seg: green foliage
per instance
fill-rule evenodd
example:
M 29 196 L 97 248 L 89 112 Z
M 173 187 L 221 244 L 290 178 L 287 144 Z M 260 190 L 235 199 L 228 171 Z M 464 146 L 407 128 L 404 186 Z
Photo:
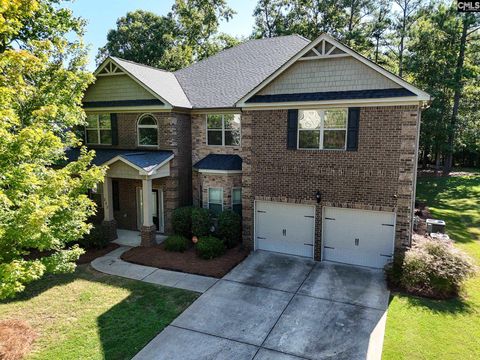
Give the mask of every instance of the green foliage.
M 188 239 L 183 236 L 179 235 L 172 235 L 167 238 L 164 242 L 164 244 L 165 250 L 173 252 L 184 252 L 188 247 L 189 243 Z
M 210 230 L 212 226 L 212 216 L 211 212 L 207 209 L 203 208 L 193 208 L 192 213 L 192 217 L 191 221 L 192 225 L 192 234 L 198 237 L 206 236 L 210 234 Z
M 217 234 L 225 243 L 228 248 L 232 248 L 236 246 L 240 242 L 242 233 L 241 235 L 242 228 L 240 215 L 230 210 L 226 210 L 221 213 L 218 218 Z
M 107 44 L 98 50 L 97 63 L 101 63 L 107 56 L 117 56 L 129 60 L 157 67 L 171 71 L 177 70 L 234 45 L 239 41 L 231 36 L 217 32 L 221 21 L 229 21 L 235 12 L 228 7 L 225 0 L 176 0 L 172 8 L 172 12 L 165 16 L 160 16 L 150 12 L 139 10 L 128 13 L 117 20 L 117 28 L 109 31 L 107 38 Z
M 107 229 L 103 226 L 98 224 L 91 228 L 89 233 L 85 234 L 82 238 L 80 238 L 78 242 L 81 247 L 85 249 L 101 249 L 106 247 L 110 242 Z
M 87 233 L 90 227 L 86 220 L 95 212 L 95 205 L 86 195 L 87 189 L 93 188 L 103 175 L 103 169 L 89 165 L 94 154 L 83 151 L 79 160 L 60 169 L 52 167 L 63 159 L 65 148 L 78 145 L 78 141 L 70 129 L 84 123 L 85 115 L 81 107 L 81 99 L 86 88 L 93 79 L 91 74 L 84 69 L 86 60 L 81 38 L 83 32 L 84 20 L 73 17 L 70 10 L 64 9 L 55 0 L 29 1 L 14 0 L 0 8 L 0 217 L 0 299 L 23 290 L 25 284 L 39 278 L 48 272 L 71 271 L 74 267 L 74 262 L 83 251 L 77 247 L 63 251 L 67 244 L 77 240 Z M 50 255 L 35 260 L 25 260 L 31 249 Z
M 182 207 L 174 210 L 172 217 L 172 225 L 174 233 L 182 235 L 183 237 L 190 238 L 192 235 L 192 213 L 193 207 Z
M 419 295 L 437 298 L 447 298 L 457 295 L 463 282 L 469 277 L 474 275 L 475 268 L 471 259 L 465 253 L 455 248 L 450 242 L 429 239 L 425 239 L 416 242 L 412 248 L 405 252 L 401 272 L 393 273 L 390 275 L 398 275 L 399 285 L 408 292 Z
M 196 245 L 196 249 L 198 254 L 201 258 L 209 260 L 221 256 L 225 251 L 225 246 L 222 240 L 212 236 L 206 236 L 200 238 Z

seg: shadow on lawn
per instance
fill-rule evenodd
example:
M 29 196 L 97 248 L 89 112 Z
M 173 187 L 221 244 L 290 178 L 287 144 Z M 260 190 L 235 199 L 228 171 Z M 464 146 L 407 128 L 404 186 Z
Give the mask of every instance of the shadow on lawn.
M 451 177 L 433 178 L 420 178 L 418 182 L 417 193 L 417 200 L 421 202 L 425 202 L 430 209 L 432 216 L 445 220 L 447 224 L 447 233 L 456 241 L 462 243 L 468 243 L 475 240 L 475 236 L 468 228 L 480 222 L 480 200 L 480 175 L 473 176 Z
M 420 307 L 433 313 L 444 314 L 466 314 L 476 310 L 472 306 L 461 298 L 456 298 L 445 300 L 437 300 L 420 297 L 397 292 L 391 295 L 390 302 L 394 296 L 401 300 L 406 299 L 408 306 L 418 308 Z

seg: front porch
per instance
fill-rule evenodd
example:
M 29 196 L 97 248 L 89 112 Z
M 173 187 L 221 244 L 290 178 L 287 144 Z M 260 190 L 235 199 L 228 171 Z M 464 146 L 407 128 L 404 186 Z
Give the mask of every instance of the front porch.
M 112 242 L 121 246 L 136 247 L 141 246 L 141 235 L 140 231 L 127 230 L 123 229 L 117 229 L 117 238 Z M 160 245 L 168 236 L 158 233 L 156 234 L 155 243 Z

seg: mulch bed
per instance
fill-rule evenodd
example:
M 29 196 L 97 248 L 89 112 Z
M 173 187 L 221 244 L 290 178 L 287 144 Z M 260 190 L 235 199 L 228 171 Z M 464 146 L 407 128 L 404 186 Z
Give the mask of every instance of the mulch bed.
M 151 247 L 136 247 L 122 254 L 121 259 L 125 261 L 137 264 L 194 274 L 220 278 L 226 274 L 250 253 L 240 246 L 227 250 L 224 255 L 214 259 L 209 260 L 205 260 L 198 257 L 193 246 L 183 253 L 177 252 L 169 252 L 165 250 L 163 244 Z
M 0 321 L 0 359 L 5 360 L 18 360 L 23 359 L 25 355 L 29 352 L 36 337 L 37 336 L 35 332 L 25 321 L 13 319 Z
M 103 256 L 121 246 L 115 243 L 109 243 L 105 248 L 101 249 L 89 249 L 82 255 L 80 257 L 77 262 L 77 264 L 85 264 L 89 263 L 95 259 L 99 257 Z

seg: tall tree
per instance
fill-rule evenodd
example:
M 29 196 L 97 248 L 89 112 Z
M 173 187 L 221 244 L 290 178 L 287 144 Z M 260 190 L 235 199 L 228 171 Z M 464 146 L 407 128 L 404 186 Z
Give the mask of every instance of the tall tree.
M 376 4 L 376 6 L 372 13 L 372 21 L 370 24 L 370 31 L 371 37 L 373 44 L 373 48 L 370 53 L 370 57 L 377 63 L 383 63 L 380 58 L 381 51 L 384 46 L 385 36 L 387 32 L 391 25 L 390 15 L 391 9 L 391 2 L 388 0 L 379 0 Z
M 175 33 L 175 22 L 170 14 L 166 16 L 160 16 L 148 11 L 137 10 L 132 12 L 128 12 L 125 16 L 119 18 L 116 23 L 116 28 L 108 31 L 107 38 L 107 42 L 105 46 L 99 49 L 99 52 L 96 58 L 98 65 L 110 55 L 152 66 L 161 66 L 165 51 L 171 47 L 170 36 Z
M 236 44 L 240 40 L 225 34 L 218 33 L 219 24 L 232 18 L 234 11 L 228 7 L 225 0 L 176 0 L 170 13 L 165 16 L 160 16 L 153 13 L 140 10 L 128 13 L 117 20 L 117 28 L 109 31 L 107 38 L 107 44 L 99 50 L 97 57 L 97 65 L 110 55 L 172 71 L 177 70 L 190 64 Z
M 424 0 L 393 0 L 400 10 L 394 13 L 393 28 L 394 33 L 392 37 L 393 41 L 392 52 L 397 61 L 398 71 L 398 75 L 402 78 L 404 69 L 404 59 L 406 47 L 406 44 L 411 27 L 414 25 L 418 17 L 423 4 Z
M 284 25 L 285 20 L 283 14 L 285 2 L 284 0 L 259 0 L 254 10 L 253 14 L 255 18 L 255 27 L 253 36 L 257 38 L 270 38 L 285 32 Z
M 76 146 L 79 142 L 70 129 L 84 122 L 85 115 L 81 107 L 83 92 L 92 80 L 91 74 L 85 70 L 86 56 L 81 38 L 85 21 L 73 17 L 71 12 L 61 7 L 57 0 L 10 0 L 0 6 L 0 298 L 9 297 L 24 289 L 25 285 L 47 273 L 73 271 L 75 263 L 82 251 L 79 247 L 70 244 L 89 231 L 88 217 L 93 214 L 96 205 L 84 194 L 101 179 L 102 169 L 88 166 L 93 154 L 84 152 L 80 159 L 61 168 L 55 166 L 65 158 L 64 151 L 67 146 Z

